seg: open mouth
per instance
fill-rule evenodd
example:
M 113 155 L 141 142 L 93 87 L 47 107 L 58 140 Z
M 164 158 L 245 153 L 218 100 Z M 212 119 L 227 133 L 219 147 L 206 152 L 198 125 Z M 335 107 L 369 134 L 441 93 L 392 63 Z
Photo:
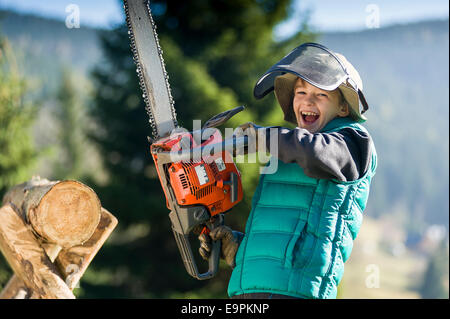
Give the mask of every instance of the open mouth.
M 302 111 L 301 114 L 302 120 L 303 118 L 304 123 L 308 124 L 312 124 L 317 121 L 318 117 L 319 119 L 319 114 L 315 113 L 316 112 Z

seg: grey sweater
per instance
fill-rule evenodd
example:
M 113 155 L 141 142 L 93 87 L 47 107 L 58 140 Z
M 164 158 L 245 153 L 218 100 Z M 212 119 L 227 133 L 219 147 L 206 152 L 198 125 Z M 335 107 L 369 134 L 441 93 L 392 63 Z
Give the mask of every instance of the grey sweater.
M 362 177 L 367 171 L 369 167 L 371 156 L 371 137 L 367 133 L 350 128 L 344 128 L 338 131 L 329 133 L 310 133 L 308 130 L 300 128 L 291 129 L 280 127 L 267 127 L 266 132 L 267 150 L 270 151 L 270 142 L 269 129 L 277 128 L 278 138 L 278 154 L 270 154 L 275 156 L 285 163 L 296 163 L 303 168 L 305 174 L 310 177 L 320 179 L 335 179 L 339 181 L 353 181 Z

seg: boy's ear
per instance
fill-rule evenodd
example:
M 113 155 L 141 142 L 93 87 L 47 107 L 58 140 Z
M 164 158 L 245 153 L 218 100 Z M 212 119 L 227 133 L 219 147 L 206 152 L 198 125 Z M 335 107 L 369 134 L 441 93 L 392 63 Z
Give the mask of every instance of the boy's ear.
M 348 103 L 345 102 L 339 105 L 339 109 L 338 116 L 343 117 L 345 117 L 349 115 L 350 114 L 349 107 Z

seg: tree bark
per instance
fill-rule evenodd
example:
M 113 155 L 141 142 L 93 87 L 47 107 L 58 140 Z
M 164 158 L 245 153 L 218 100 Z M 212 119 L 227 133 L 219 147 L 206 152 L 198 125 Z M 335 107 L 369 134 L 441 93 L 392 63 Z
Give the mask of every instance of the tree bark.
M 25 183 L 20 184 L 14 187 L 6 193 L 3 199 L 3 205 L 9 204 L 13 206 L 25 222 L 31 225 L 34 232 L 45 242 L 58 245 L 64 248 L 67 248 L 82 244 L 92 236 L 100 220 L 101 204 L 95 192 L 87 186 L 77 181 L 50 181 L 46 179 L 35 178 Z

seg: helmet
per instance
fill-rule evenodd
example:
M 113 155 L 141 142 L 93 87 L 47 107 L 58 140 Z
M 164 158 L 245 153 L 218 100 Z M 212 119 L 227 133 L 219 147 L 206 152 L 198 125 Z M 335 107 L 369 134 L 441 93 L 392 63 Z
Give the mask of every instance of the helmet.
M 316 43 L 304 43 L 296 48 L 269 69 L 257 82 L 254 88 L 254 94 L 255 98 L 260 99 L 275 89 L 275 95 L 284 113 L 285 120 L 297 124 L 296 119 L 293 111 L 292 104 L 294 94 L 293 90 L 296 81 L 299 77 L 311 84 L 323 90 L 331 91 L 338 88 L 356 116 L 356 120 L 360 122 L 366 121 L 366 117 L 362 115 L 369 107 L 362 92 L 363 86 L 362 81 L 357 71 L 347 60 L 343 55 L 333 52 L 324 46 Z M 360 110 L 360 101 L 363 111 Z

